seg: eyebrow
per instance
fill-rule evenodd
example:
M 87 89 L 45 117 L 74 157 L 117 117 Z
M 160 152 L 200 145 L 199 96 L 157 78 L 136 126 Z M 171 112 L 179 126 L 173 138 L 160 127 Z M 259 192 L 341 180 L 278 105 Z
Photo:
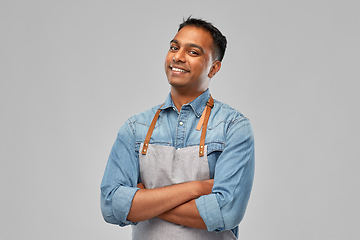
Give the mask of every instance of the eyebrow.
M 196 44 L 192 43 L 189 43 L 185 45 L 189 47 L 194 47 L 199 49 L 203 54 L 204 52 L 204 51 L 202 47 Z M 176 39 L 172 39 L 170 42 L 170 43 L 174 43 L 179 45 L 179 43 Z

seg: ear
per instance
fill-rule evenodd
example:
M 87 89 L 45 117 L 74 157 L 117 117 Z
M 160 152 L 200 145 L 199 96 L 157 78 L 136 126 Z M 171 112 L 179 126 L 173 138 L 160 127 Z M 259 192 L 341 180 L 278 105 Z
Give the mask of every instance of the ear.
M 221 62 L 219 60 L 215 60 L 212 64 L 211 69 L 210 67 L 210 71 L 208 75 L 209 78 L 213 78 L 218 71 L 220 70 L 221 66 Z

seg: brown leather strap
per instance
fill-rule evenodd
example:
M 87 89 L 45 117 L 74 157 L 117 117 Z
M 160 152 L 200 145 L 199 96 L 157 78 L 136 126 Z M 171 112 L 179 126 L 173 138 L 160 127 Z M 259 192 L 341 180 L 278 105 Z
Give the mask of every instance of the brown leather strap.
M 145 139 L 143 146 L 143 147 L 142 151 L 141 151 L 143 155 L 146 155 L 149 143 L 151 136 L 156 124 L 158 118 L 161 111 L 161 107 L 164 105 L 161 105 L 161 106 L 157 111 L 152 121 L 146 136 Z
M 214 104 L 214 100 L 210 94 L 210 97 L 206 105 L 207 110 L 206 110 L 204 122 L 202 127 L 202 131 L 200 140 L 199 151 L 199 155 L 200 157 L 204 155 L 205 138 L 206 134 L 207 126 L 210 115 L 211 109 L 213 108 Z
M 205 116 L 206 114 L 207 107 L 205 107 L 202 114 L 200 120 L 199 118 L 198 124 L 196 128 L 196 130 L 200 131 L 203 125 Z
M 204 155 L 205 138 L 206 134 L 207 126 L 210 115 L 211 109 L 213 108 L 214 104 L 214 100 L 210 94 L 210 97 L 205 107 L 206 108 L 206 112 L 204 108 L 204 115 L 205 113 L 204 122 L 202 128 L 199 149 L 199 155 L 200 157 Z M 154 129 L 161 110 L 162 105 L 157 111 L 152 121 L 144 141 L 143 148 L 141 152 L 144 155 L 146 155 L 151 136 Z

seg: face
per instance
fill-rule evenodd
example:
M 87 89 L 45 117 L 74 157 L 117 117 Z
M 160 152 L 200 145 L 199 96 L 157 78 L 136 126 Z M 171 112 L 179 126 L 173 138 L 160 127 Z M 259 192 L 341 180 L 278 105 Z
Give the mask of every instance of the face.
M 192 26 L 185 26 L 179 31 L 170 43 L 170 48 L 165 60 L 165 71 L 169 82 L 172 88 L 190 93 L 203 93 L 208 87 L 210 78 L 220 69 L 213 66 L 221 63 L 218 61 L 213 62 L 213 49 L 212 51 L 213 41 L 211 35 L 202 29 Z

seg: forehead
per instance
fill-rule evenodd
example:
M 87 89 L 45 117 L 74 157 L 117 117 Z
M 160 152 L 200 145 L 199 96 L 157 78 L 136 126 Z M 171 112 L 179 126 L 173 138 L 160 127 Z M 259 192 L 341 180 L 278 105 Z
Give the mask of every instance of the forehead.
M 210 50 L 212 49 L 213 41 L 211 36 L 210 33 L 200 28 L 193 26 L 185 26 L 176 34 L 173 40 L 175 40 L 180 44 L 195 44 L 200 46 L 205 49 Z

